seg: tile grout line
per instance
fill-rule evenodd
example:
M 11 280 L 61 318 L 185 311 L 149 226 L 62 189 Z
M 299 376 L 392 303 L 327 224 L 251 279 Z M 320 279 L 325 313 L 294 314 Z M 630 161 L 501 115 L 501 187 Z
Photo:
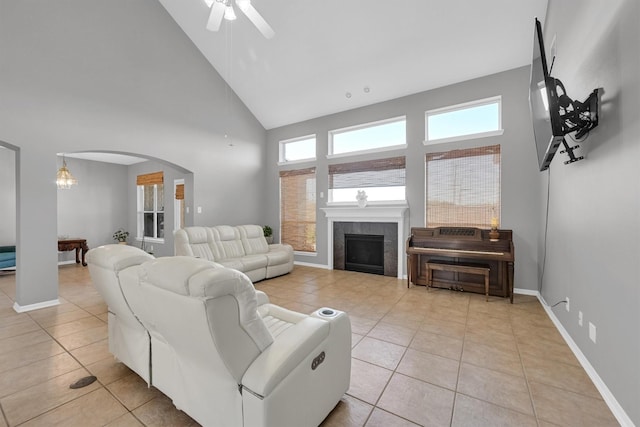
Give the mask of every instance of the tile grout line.
M 63 349 L 65 353 L 71 357 L 80 367 L 90 374 L 91 374 L 87 366 L 86 366 L 76 357 L 57 339 L 37 320 L 33 318 L 29 312 L 25 314 L 46 334 L 58 345 Z M 27 422 L 58 409 L 66 404 L 74 401 L 98 390 L 97 389 L 87 393 L 79 396 L 54 407 L 33 417 L 23 421 L 23 423 Z M 103 388 L 116 399 L 120 405 L 122 405 L 127 412 L 132 412 L 128 410 L 128 409 L 105 385 L 100 381 L 96 377 L 96 381 L 100 384 L 101 388 Z M 88 313 L 90 315 L 86 317 L 94 317 L 101 321 L 101 322 L 106 323 L 95 314 L 83 309 L 83 308 L 74 303 L 70 301 L 68 303 L 73 305 L 79 309 Z M 1 404 L 0 405 L 0 410 L 8 427 L 10 425 Z M 59 377 L 68 373 L 57 375 L 48 380 Z M 78 319 L 66 322 L 60 324 L 60 325 L 73 322 Z M 31 363 L 24 366 L 27 366 L 38 362 L 40 361 L 35 361 Z M 50 358 L 54 356 L 50 356 L 41 360 L 45 360 Z M 26 390 L 27 389 L 21 389 L 15 393 Z M 54 326 L 59 326 L 57 325 L 51 325 Z M 9 299 L 14 300 L 9 297 Z
M 142 406 L 149 402 L 146 402 L 139 406 L 131 410 L 127 406 L 108 388 L 106 384 L 102 383 L 96 376 L 96 380 L 105 391 L 114 398 L 114 400 L 124 408 L 126 412 L 132 416 L 143 425 L 146 424 L 136 416 L 133 412 L 133 410 L 137 409 Z M 83 368 L 90 374 L 92 374 L 87 365 L 86 366 L 68 350 L 50 334 L 43 328 L 44 331 L 51 336 L 51 338 L 55 341 Z M 97 314 L 92 313 L 88 311 L 69 300 L 68 300 L 70 304 L 72 304 L 82 310 L 85 311 L 91 315 L 104 323 L 106 323 L 108 328 L 108 321 L 106 322 L 99 318 Z M 87 395 L 83 395 L 62 404 L 55 408 L 50 409 L 50 410 L 38 415 L 39 416 L 50 412 L 66 404 Z M 91 281 L 91 287 L 93 287 L 93 283 Z M 97 391 L 97 389 L 89 393 Z M 65 323 L 71 323 L 70 321 Z M 90 345 L 92 344 L 87 344 L 87 346 Z M 82 348 L 81 346 L 77 348 Z M 115 419 L 111 421 L 112 423 Z M 39 323 L 38 324 L 40 327 Z
M 397 366 L 392 372 L 381 391 L 378 397 L 373 405 L 371 410 L 365 420 L 363 426 L 366 426 L 374 411 L 378 406 L 378 404 L 381 398 L 389 384 L 397 368 Z M 372 331 L 391 310 L 391 308 L 389 308 L 380 319 L 377 320 L 375 324 L 371 327 L 359 342 L 361 342 Z M 368 363 L 374 366 L 379 366 L 366 361 L 361 362 Z M 403 353 L 403 357 L 406 352 L 406 347 Z M 359 361 L 360 359 L 355 358 Z M 353 350 L 351 348 L 351 353 Z M 353 359 L 353 356 L 350 358 Z M 397 304 L 397 302 L 393 305 Z
M 459 393 L 458 389 L 462 367 L 463 362 L 462 360 L 464 352 L 466 342 L 467 338 L 467 332 L 469 324 L 470 302 L 470 298 L 468 301 L 465 320 L 465 331 L 464 331 L 462 347 L 459 360 L 454 395 L 454 400 L 451 411 L 450 426 L 454 425 L 453 424 L 457 398 Z
M 511 310 L 509 313 L 509 322 L 513 333 L 517 351 L 524 377 L 531 405 L 535 419 L 537 425 L 540 425 L 540 419 L 538 415 L 536 406 L 530 384 L 530 381 L 527 374 L 527 370 L 525 368 L 519 343 L 514 330 L 513 329 L 513 313 Z

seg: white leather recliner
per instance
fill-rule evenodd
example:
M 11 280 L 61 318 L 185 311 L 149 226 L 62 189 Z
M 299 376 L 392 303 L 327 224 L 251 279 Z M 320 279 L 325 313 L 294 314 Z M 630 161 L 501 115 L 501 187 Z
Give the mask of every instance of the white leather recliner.
M 149 384 L 151 383 L 150 372 L 151 355 L 150 350 L 150 338 L 146 329 L 130 309 L 121 289 L 118 275 L 122 270 L 139 265 L 155 258 L 145 252 L 131 246 L 119 245 L 108 245 L 103 247 L 98 251 L 89 251 L 86 256 L 87 263 L 94 286 L 101 295 L 108 307 L 108 341 L 109 351 L 116 357 L 140 376 Z
M 174 404 L 204 426 L 289 427 L 318 426 L 349 388 L 351 356 L 350 346 L 351 338 L 350 323 L 346 313 L 330 309 L 320 309 L 310 315 L 300 314 L 269 303 L 265 293 L 256 292 L 249 278 L 242 273 L 205 260 L 189 257 L 169 257 L 151 260 L 119 271 L 118 276 L 124 299 L 151 336 L 151 383 L 173 400 Z M 102 257 L 117 249 L 110 246 L 93 249 L 92 260 L 99 264 Z

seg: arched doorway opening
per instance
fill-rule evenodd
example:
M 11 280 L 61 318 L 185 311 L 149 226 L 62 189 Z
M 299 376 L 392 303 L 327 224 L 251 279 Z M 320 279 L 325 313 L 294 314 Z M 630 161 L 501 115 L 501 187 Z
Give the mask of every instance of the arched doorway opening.
M 171 162 L 134 153 L 92 151 L 86 152 L 64 153 L 68 168 L 78 181 L 78 185 L 68 190 L 58 189 L 58 238 L 81 236 L 92 247 L 115 242 L 115 231 L 122 230 L 127 233 L 127 243 L 141 248 L 158 256 L 173 256 L 173 232 L 176 224 L 193 225 L 193 211 L 190 207 L 193 199 L 193 172 Z M 75 262 L 74 253 L 58 253 L 60 263 Z M 160 177 L 160 182 L 146 183 L 140 180 L 147 176 Z M 181 194 L 177 194 L 175 182 L 182 182 Z M 184 210 L 177 212 L 177 206 Z

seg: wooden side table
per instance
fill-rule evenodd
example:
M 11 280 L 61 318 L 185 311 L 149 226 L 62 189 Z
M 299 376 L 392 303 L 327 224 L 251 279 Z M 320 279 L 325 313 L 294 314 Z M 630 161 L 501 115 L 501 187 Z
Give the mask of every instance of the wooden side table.
M 85 259 L 86 253 L 89 249 L 86 242 L 86 239 L 73 238 L 71 239 L 58 239 L 58 251 L 70 251 L 75 249 L 75 253 L 76 263 L 80 263 L 80 259 L 79 256 L 81 251 L 82 263 L 83 266 L 87 266 Z

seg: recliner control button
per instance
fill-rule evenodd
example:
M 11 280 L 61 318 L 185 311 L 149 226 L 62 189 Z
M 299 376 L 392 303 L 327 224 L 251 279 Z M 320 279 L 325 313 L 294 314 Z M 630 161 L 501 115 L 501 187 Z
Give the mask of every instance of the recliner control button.
M 315 370 L 325 359 L 325 353 L 323 350 L 317 357 L 313 359 L 311 366 L 312 370 Z

